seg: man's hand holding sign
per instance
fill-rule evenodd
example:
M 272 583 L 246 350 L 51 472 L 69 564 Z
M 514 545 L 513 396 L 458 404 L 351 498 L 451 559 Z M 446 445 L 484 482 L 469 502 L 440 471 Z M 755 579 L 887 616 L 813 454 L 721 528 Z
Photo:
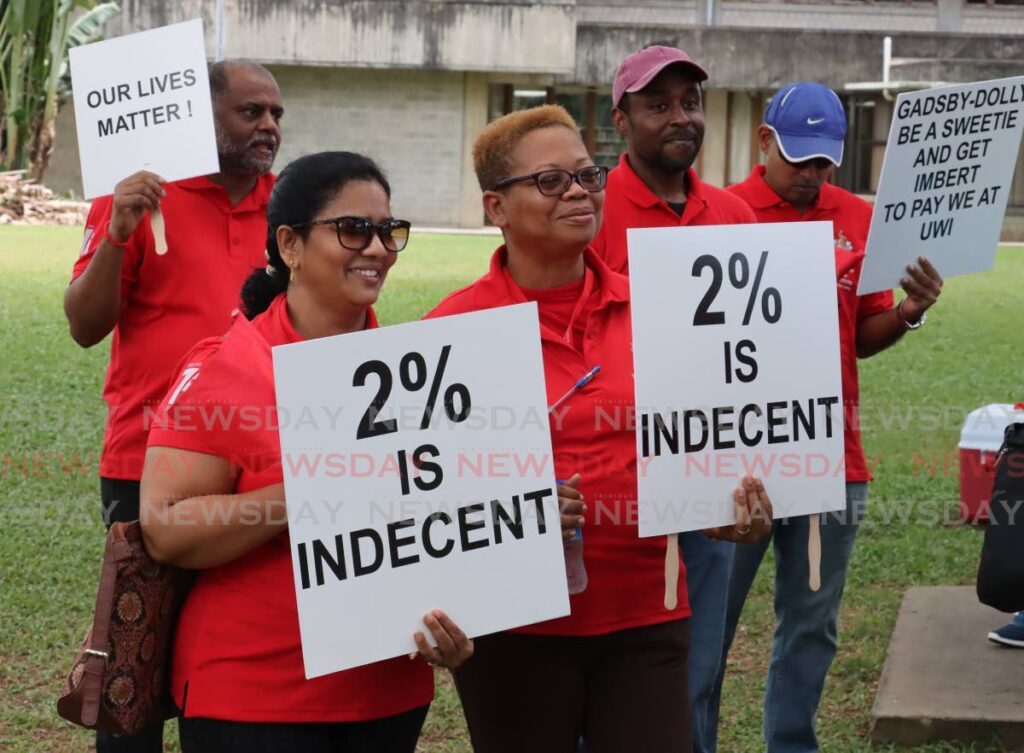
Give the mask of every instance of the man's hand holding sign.
M 139 171 L 120 181 L 114 188 L 112 216 L 107 228 L 107 236 L 116 245 L 126 244 L 147 211 L 158 212 L 160 208 L 160 201 L 167 195 L 163 185 L 166 181 L 156 174 L 146 171 Z
M 897 307 L 897 314 L 905 322 L 909 324 L 920 322 L 926 311 L 937 302 L 943 285 L 943 279 L 936 268 L 923 256 L 917 259 L 917 265 L 908 265 L 906 269 L 907 275 L 900 279 L 900 284 L 907 296 Z
M 910 330 L 919 328 L 925 322 L 925 312 L 935 304 L 940 296 L 944 281 L 938 270 L 922 255 L 917 260 L 917 264 L 906 265 L 905 275 L 898 280 L 906 296 L 894 309 L 866 317 L 859 322 L 856 333 L 856 349 L 858 358 L 868 358 L 891 346 Z

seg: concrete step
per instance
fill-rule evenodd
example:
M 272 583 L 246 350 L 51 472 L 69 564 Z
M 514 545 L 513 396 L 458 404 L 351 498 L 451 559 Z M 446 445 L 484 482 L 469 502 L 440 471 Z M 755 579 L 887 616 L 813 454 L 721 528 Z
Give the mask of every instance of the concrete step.
M 979 604 L 973 587 L 912 587 L 906 592 L 890 645 L 873 711 L 872 740 L 910 745 L 943 740 L 964 742 L 983 741 L 997 735 L 1009 751 L 1024 751 L 1024 649 L 1000 647 L 986 639 L 987 633 L 1007 623 L 1011 616 Z

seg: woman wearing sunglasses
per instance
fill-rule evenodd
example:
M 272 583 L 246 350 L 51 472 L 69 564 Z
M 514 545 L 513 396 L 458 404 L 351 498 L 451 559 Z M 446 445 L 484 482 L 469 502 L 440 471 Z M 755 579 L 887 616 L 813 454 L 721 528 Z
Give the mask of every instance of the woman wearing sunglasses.
M 372 160 L 347 152 L 327 152 L 299 158 L 280 173 L 268 205 L 267 267 L 252 274 L 242 292 L 244 312 L 224 336 L 200 342 L 188 356 L 160 411 L 150 437 L 142 481 L 142 525 L 148 551 L 159 561 L 200 572 L 182 610 L 173 651 L 172 692 L 182 714 L 179 725 L 183 753 L 298 751 L 412 752 L 434 691 L 431 664 L 454 668 L 472 653 L 472 644 L 441 610 L 424 616 L 437 648 L 416 633 L 419 656 L 403 657 L 309 680 L 304 675 L 287 529 L 281 459 L 276 421 L 271 346 L 377 327 L 372 306 L 409 235 L 410 223 L 391 217 L 389 183 Z
M 637 537 L 637 471 L 628 279 L 607 267 L 588 247 L 600 224 L 607 170 L 593 164 L 569 115 L 559 106 L 546 106 L 509 114 L 491 123 L 476 140 L 473 157 L 487 215 L 503 232 L 505 242 L 492 257 L 489 273 L 473 284 L 447 297 L 429 316 L 441 316 L 531 301 L 538 303 L 545 374 L 551 418 L 555 473 L 562 480 L 563 530 L 583 525 L 584 559 L 590 584 L 572 597 L 570 616 L 517 630 L 476 638 L 474 658 L 456 671 L 455 678 L 476 753 L 573 753 L 582 734 L 593 753 L 677 752 L 691 750 L 687 702 L 688 607 L 685 574 L 673 537 Z M 709 534 L 742 541 L 764 535 L 769 526 L 757 508 L 770 515 L 770 505 L 761 483 L 748 477 L 734 495 L 738 524 Z M 595 366 L 601 367 L 595 378 L 576 387 Z

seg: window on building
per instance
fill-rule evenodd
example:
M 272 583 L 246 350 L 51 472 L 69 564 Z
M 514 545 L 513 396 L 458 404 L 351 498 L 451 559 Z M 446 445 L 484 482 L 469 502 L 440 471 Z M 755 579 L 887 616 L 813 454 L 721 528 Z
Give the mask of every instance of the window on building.
M 880 166 L 877 162 L 878 149 L 884 150 L 885 136 L 877 138 L 879 130 L 876 126 L 876 103 L 873 98 L 851 96 L 843 98 L 847 116 L 847 138 L 844 150 L 843 163 L 836 172 L 835 182 L 842 187 L 855 193 L 874 193 L 877 186 L 878 170 Z M 883 134 L 888 132 L 886 124 Z

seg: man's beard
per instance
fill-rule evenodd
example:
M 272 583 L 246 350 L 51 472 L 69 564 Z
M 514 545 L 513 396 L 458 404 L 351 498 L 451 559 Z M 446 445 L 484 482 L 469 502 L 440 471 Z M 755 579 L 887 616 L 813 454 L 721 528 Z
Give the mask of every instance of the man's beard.
M 649 160 L 653 167 L 664 174 L 673 174 L 688 171 L 692 166 L 698 157 L 702 143 L 702 137 L 695 134 L 687 134 L 692 136 L 695 142 L 693 151 L 687 156 L 679 157 L 671 157 L 665 154 L 660 148 L 656 150 Z
M 221 170 L 257 175 L 264 175 L 270 172 L 276 155 L 277 144 L 273 137 L 265 135 L 255 135 L 247 142 L 245 146 L 240 148 L 234 144 L 218 124 L 215 128 L 218 155 Z M 253 147 L 264 142 L 271 146 L 273 150 L 269 156 L 263 157 L 251 151 Z

